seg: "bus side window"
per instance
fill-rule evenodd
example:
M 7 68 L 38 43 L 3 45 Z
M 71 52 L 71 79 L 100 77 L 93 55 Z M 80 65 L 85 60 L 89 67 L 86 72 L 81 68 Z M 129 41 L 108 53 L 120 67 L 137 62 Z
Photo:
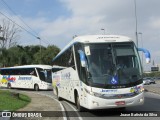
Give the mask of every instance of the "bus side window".
M 37 77 L 37 73 L 36 73 L 35 69 L 30 69 L 29 73 L 30 72 L 29 74 Z
M 68 66 L 72 66 L 73 56 L 71 52 L 70 57 L 68 62 Z
M 40 80 L 45 81 L 45 75 L 43 71 L 43 69 L 39 68 L 37 68 L 37 69 L 39 76 Z
M 30 74 L 30 75 L 37 76 L 35 71 L 31 71 Z
M 75 69 L 75 66 L 73 53 L 73 48 L 70 48 L 70 56 L 68 62 L 68 67 L 73 67 L 71 68 Z

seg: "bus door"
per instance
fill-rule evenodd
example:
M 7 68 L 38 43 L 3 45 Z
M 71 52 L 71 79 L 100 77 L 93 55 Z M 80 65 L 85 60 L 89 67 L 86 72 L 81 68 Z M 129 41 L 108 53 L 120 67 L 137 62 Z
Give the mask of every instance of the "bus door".
M 31 86 L 30 84 L 30 88 L 34 88 L 34 84 L 36 80 L 37 82 L 38 76 L 37 75 L 36 68 L 32 68 L 31 70 L 30 68 L 29 74 L 31 79 L 30 82 Z

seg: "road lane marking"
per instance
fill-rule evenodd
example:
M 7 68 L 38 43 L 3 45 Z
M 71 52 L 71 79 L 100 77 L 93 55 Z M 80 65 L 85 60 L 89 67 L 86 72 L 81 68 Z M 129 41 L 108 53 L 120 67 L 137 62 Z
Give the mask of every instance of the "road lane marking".
M 68 105 L 74 110 L 77 115 L 79 119 L 79 120 L 83 120 L 81 116 L 79 114 L 77 110 L 69 103 L 65 101 L 64 102 Z

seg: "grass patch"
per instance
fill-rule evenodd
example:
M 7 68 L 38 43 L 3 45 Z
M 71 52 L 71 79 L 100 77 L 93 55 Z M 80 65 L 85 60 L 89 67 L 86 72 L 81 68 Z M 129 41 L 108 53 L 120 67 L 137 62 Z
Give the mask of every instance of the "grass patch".
M 25 106 L 29 103 L 31 102 L 31 100 L 28 96 L 21 94 L 18 95 L 20 96 L 15 96 L 16 93 L 13 93 L 7 90 L 0 90 L 0 111 L 6 110 L 13 111 L 14 111 Z

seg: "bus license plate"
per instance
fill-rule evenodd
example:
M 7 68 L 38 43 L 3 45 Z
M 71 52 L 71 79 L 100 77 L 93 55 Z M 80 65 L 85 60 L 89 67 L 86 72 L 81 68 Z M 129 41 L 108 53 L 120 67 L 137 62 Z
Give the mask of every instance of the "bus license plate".
M 118 101 L 114 103 L 117 105 L 125 105 L 125 101 Z

